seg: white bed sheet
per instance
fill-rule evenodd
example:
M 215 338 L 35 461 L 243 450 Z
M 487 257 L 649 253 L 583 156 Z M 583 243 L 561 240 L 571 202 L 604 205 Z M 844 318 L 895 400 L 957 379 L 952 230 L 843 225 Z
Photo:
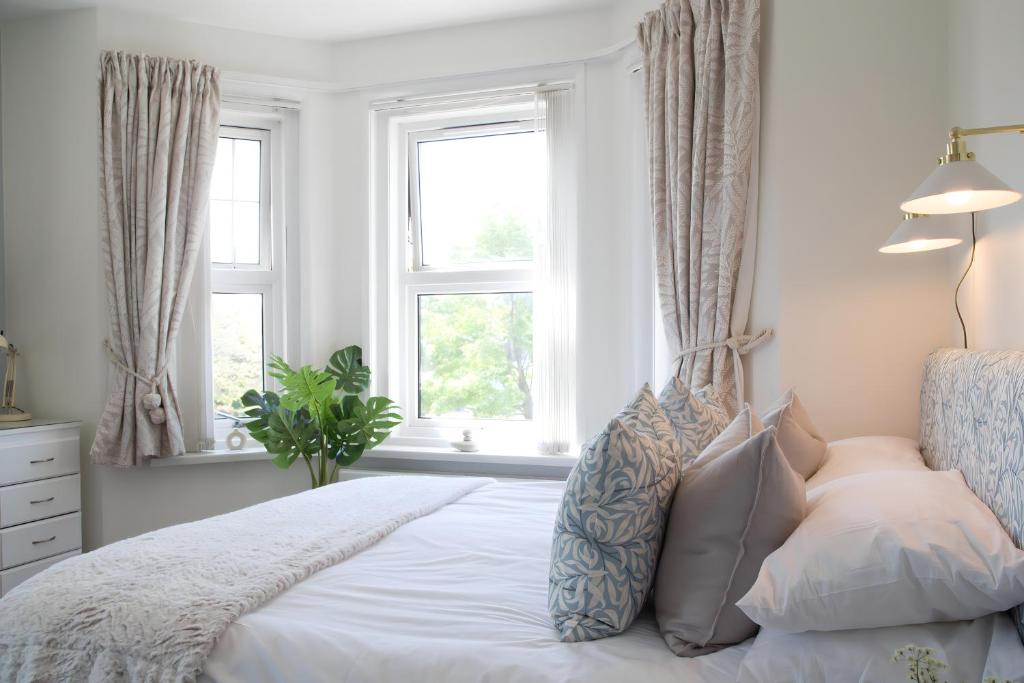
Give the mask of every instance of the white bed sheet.
M 597 641 L 571 644 L 558 642 L 547 612 L 547 582 L 552 523 L 564 484 L 559 482 L 500 482 L 484 486 L 455 503 L 405 525 L 374 546 L 347 561 L 316 574 L 234 623 L 218 642 L 207 663 L 202 680 L 223 683 L 294 681 L 382 682 L 391 681 L 548 681 L 712 683 L 735 681 L 749 642 L 701 658 L 676 658 L 662 641 L 651 613 L 644 613 L 626 634 Z

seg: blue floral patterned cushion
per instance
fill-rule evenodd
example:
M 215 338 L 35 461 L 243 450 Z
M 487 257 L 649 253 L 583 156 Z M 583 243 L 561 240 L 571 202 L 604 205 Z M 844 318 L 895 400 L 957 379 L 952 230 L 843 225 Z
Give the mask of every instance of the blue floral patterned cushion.
M 549 611 L 562 641 L 592 640 L 617 634 L 629 627 L 643 606 L 653 582 L 670 503 L 681 469 L 680 451 L 671 425 L 647 384 L 632 403 L 611 421 L 605 430 L 585 445 L 571 474 L 556 518 L 549 581 Z
M 676 376 L 667 382 L 659 396 L 659 402 L 670 422 L 679 443 L 683 464 L 691 463 L 731 422 L 728 412 L 718 402 L 717 392 L 710 385 L 693 393 L 686 384 Z

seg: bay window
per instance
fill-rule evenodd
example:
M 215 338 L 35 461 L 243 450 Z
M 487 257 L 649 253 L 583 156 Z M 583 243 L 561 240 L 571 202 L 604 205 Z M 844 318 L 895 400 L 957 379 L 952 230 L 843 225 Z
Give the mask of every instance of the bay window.
M 442 446 L 469 428 L 487 451 L 535 451 L 553 414 L 539 400 L 549 382 L 574 382 L 574 368 L 553 369 L 539 360 L 547 345 L 552 297 L 543 271 L 550 263 L 552 198 L 551 151 L 544 98 L 533 92 L 510 96 L 408 107 L 379 113 L 376 162 L 381 170 L 375 189 L 378 211 L 377 238 L 378 270 L 374 336 L 379 342 L 381 387 L 403 406 L 405 421 L 392 442 L 398 445 Z M 553 267 L 570 268 L 573 253 Z

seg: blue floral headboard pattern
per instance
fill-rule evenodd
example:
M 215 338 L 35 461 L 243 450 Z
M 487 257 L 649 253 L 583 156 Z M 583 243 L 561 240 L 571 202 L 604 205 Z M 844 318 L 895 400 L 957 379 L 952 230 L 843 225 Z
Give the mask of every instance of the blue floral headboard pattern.
M 1024 547 L 1024 352 L 984 352 L 955 349 L 942 349 L 932 353 L 925 362 L 921 393 L 920 447 L 926 462 L 932 469 L 958 469 L 977 496 L 995 513 L 1018 547 Z M 1024 641 L 1024 605 L 1013 611 L 1018 630 Z

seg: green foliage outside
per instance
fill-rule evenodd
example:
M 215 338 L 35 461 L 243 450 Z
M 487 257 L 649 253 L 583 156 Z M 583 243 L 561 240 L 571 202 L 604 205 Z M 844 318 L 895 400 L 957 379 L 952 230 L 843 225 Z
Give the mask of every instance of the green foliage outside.
M 423 295 L 419 297 L 420 347 L 420 416 L 437 417 L 456 414 L 475 419 L 533 419 L 531 391 L 533 371 L 533 309 L 531 293 L 513 292 L 509 293 L 456 295 Z M 458 255 L 462 262 L 532 259 L 533 246 L 528 227 L 521 221 L 508 215 L 492 218 L 477 235 L 475 245 Z
M 308 469 L 312 488 L 335 482 L 339 468 L 349 466 L 358 460 L 364 452 L 380 444 L 401 421 L 396 405 L 387 397 L 377 396 L 368 398 L 364 403 L 359 394 L 369 386 L 371 370 L 362 364 L 361 349 L 357 346 L 350 346 L 333 353 L 326 368 L 321 371 L 308 365 L 295 370 L 277 356 L 273 357 L 267 372 L 283 386 L 280 394 L 270 391 L 249 390 L 241 398 L 248 420 L 246 427 L 255 440 L 264 445 L 278 467 L 286 469 L 301 457 Z
M 211 300 L 211 319 L 216 322 L 212 347 L 214 383 L 214 408 L 217 413 L 240 416 L 244 415 L 240 396 L 248 389 L 257 386 L 263 388 L 262 306 L 259 295 L 214 294 Z
M 492 215 L 488 217 L 484 226 L 476 235 L 471 246 L 461 246 L 454 249 L 453 261 L 459 263 L 471 263 L 495 261 L 528 261 L 533 259 L 534 249 L 529 230 L 520 217 L 505 213 L 501 215 Z

